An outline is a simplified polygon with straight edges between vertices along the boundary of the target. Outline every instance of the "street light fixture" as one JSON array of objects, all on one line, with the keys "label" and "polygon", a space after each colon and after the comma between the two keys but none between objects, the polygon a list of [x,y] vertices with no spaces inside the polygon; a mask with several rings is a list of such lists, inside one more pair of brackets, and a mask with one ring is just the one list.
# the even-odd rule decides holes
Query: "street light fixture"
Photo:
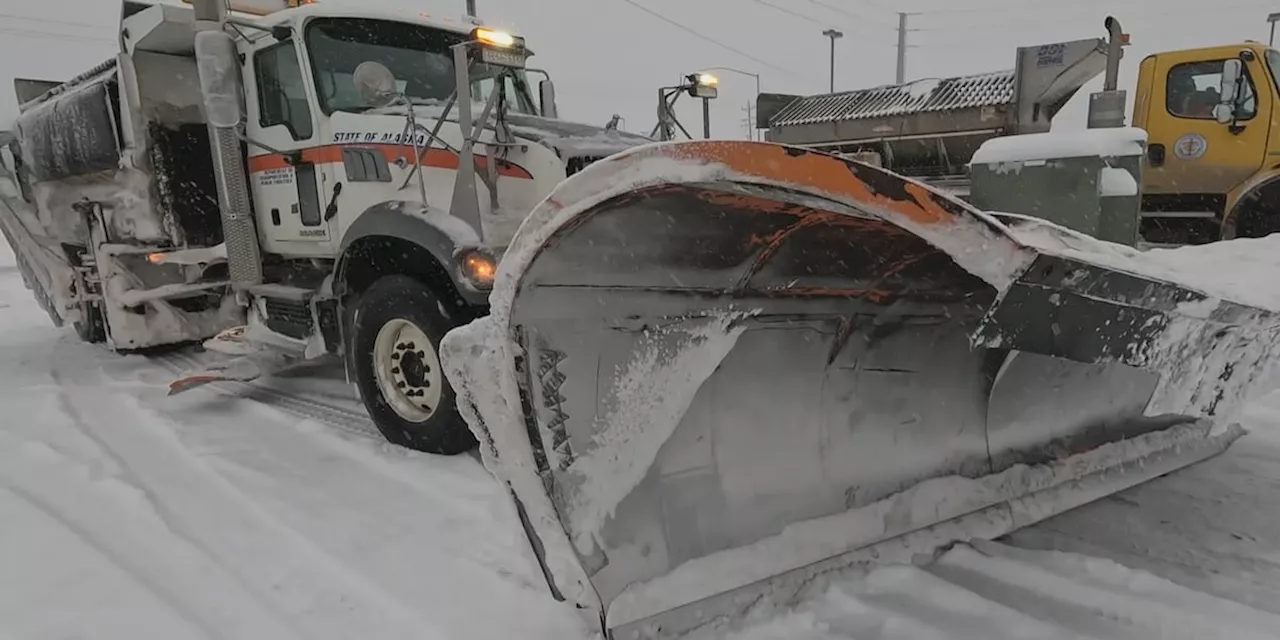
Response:
[{"label": "street light fixture", "polygon": [[659,88],[658,122],[650,137],[657,135],[662,142],[674,139],[674,128],[679,128],[688,138],[693,139],[676,118],[673,108],[680,96],[686,93],[694,97],[701,98],[703,103],[704,138],[710,139],[710,124],[709,101],[718,97],[718,78],[711,74],[702,72],[685,75],[681,85]]},{"label": "street light fixture", "polygon": [[843,37],[843,33],[834,29],[827,29],[821,33],[830,39],[830,92],[834,94],[834,75],[835,53],[835,41]]},{"label": "street light fixture", "polygon": [[[707,67],[706,70],[725,71],[754,78],[756,89],[755,93],[757,103],[761,92],[761,78],[759,74],[746,71],[730,67],[722,66]],[[756,139],[754,126],[749,132],[752,140]],[[751,114],[750,109],[756,105],[749,105],[748,118]]]}]

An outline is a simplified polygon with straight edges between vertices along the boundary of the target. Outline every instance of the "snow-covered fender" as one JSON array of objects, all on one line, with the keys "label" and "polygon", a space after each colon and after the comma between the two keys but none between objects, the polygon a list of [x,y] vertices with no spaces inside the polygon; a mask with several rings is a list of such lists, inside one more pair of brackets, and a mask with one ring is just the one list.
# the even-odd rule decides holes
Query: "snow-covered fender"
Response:
[{"label": "snow-covered fender", "polygon": [[1227,195],[1224,214],[1220,227],[1220,239],[1229,240],[1236,238],[1240,216],[1246,208],[1264,196],[1266,191],[1280,189],[1280,163],[1268,169],[1260,172],[1231,190]]},{"label": "snow-covered fender", "polygon": [[335,268],[335,280],[344,284],[353,251],[361,242],[374,238],[389,238],[409,242],[427,251],[448,274],[452,285],[458,294],[469,304],[483,305],[487,300],[488,291],[477,289],[464,279],[456,266],[455,257],[459,250],[480,245],[479,235],[466,222],[442,210],[407,201],[387,201],[368,208],[344,232],[340,245],[340,255]]}]

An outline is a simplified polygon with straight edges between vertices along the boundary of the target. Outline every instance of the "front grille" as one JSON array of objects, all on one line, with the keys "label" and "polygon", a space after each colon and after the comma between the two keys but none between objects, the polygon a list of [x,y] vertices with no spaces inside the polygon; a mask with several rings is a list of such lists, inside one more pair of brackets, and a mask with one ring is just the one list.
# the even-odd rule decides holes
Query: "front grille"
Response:
[{"label": "front grille", "polygon": [[295,338],[306,339],[312,332],[312,316],[307,303],[267,297],[265,301],[265,323],[270,330]]}]

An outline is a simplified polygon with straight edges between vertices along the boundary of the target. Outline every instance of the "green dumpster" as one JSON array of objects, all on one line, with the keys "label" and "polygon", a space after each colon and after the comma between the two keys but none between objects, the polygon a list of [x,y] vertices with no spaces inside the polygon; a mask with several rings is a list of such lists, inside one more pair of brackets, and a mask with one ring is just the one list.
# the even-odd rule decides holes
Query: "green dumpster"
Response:
[{"label": "green dumpster", "polygon": [[1080,130],[1000,137],[986,141],[974,155],[970,165],[971,203],[987,211],[1014,213],[1040,218],[1103,240],[1133,246],[1137,245],[1141,207],[1141,188],[1143,158],[1147,136],[1145,130],[1130,127]]}]

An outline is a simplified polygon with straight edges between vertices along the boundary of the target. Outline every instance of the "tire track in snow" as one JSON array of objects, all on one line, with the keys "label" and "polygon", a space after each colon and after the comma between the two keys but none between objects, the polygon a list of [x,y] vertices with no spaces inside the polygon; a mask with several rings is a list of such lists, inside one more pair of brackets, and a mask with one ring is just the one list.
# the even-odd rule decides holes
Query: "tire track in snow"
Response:
[{"label": "tire track in snow", "polygon": [[[137,490],[169,533],[196,549],[210,561],[217,563],[218,553],[186,530],[180,518],[175,515],[147,484],[140,479],[126,458],[116,451],[111,442],[96,432],[87,422],[81,409],[76,403],[64,379],[55,366],[51,366],[49,372],[58,389],[57,393],[58,401],[64,412],[71,420],[71,425],[82,435],[97,445],[99,451],[117,466],[122,480]],[[271,603],[267,595],[234,571],[229,575],[246,591],[253,594],[260,602]],[[301,637],[305,637],[303,630],[293,625],[288,615],[283,610],[273,609],[273,614]],[[80,388],[78,392],[83,393],[93,388]]]},{"label": "tire track in snow", "polygon": [[[344,432],[363,437],[383,440],[382,436],[373,425],[367,414],[321,402],[314,399],[291,394],[265,386],[232,381],[220,381],[204,385],[224,394],[247,399],[280,409],[296,416],[314,420]],[[186,353],[176,352],[153,358],[176,376],[202,367],[206,364]]]},{"label": "tire track in snow", "polygon": [[[581,637],[580,630],[569,630],[554,610],[563,606],[552,601],[510,500],[486,470],[470,457],[440,457],[409,451],[377,439],[376,445],[363,438],[352,439],[305,420],[299,423],[254,430],[257,440],[270,457],[242,449],[218,454],[217,471],[339,560],[359,570],[369,571],[380,584],[388,585],[390,597],[410,597],[405,604],[422,602],[458,634],[472,627],[478,636],[505,635],[515,631],[505,623],[484,619],[477,623],[466,619],[466,602],[484,598],[521,604],[529,598],[538,604],[526,610],[527,628],[549,627],[557,630],[553,638]],[[231,392],[194,390],[171,408],[159,411],[175,425],[209,412],[208,398],[230,397],[239,401],[247,399]],[[355,559],[346,527],[353,521],[377,523],[361,535],[364,551]],[[280,415],[275,407],[254,402],[234,402],[227,405],[250,415]],[[423,571],[468,578],[465,588],[424,577]],[[329,459],[327,477],[318,477],[311,468],[317,457]],[[409,548],[400,536],[419,539]],[[392,544],[388,551],[378,549],[383,540]],[[305,485],[292,486],[294,479],[305,479]]]},{"label": "tire track in snow", "polygon": [[62,527],[86,547],[94,551],[112,565],[120,570],[155,598],[163,603],[188,624],[200,630],[204,637],[213,640],[224,636],[200,615],[179,599],[173,597],[168,590],[147,574],[137,568],[136,564],[113,549],[100,543],[90,532],[71,519],[63,515],[57,508],[16,483],[6,483],[5,489]]},{"label": "tire track in snow", "polygon": [[[71,403],[85,414],[129,416],[132,424],[97,430],[98,440],[128,472],[140,492],[145,488],[170,528],[184,530],[187,539],[197,541],[203,552],[258,608],[265,607],[277,628],[253,633],[250,637],[293,638],[344,638],[365,635],[404,638],[435,638],[430,622],[383,593],[376,586],[351,573],[301,535],[265,511],[209,467],[205,461],[184,448],[165,424],[157,424],[149,409],[127,394],[121,394],[104,381],[97,370],[78,369],[58,372],[65,385],[76,387]],[[81,354],[57,354],[53,361],[83,361]],[[63,348],[84,352],[80,345],[58,345]]]}]

